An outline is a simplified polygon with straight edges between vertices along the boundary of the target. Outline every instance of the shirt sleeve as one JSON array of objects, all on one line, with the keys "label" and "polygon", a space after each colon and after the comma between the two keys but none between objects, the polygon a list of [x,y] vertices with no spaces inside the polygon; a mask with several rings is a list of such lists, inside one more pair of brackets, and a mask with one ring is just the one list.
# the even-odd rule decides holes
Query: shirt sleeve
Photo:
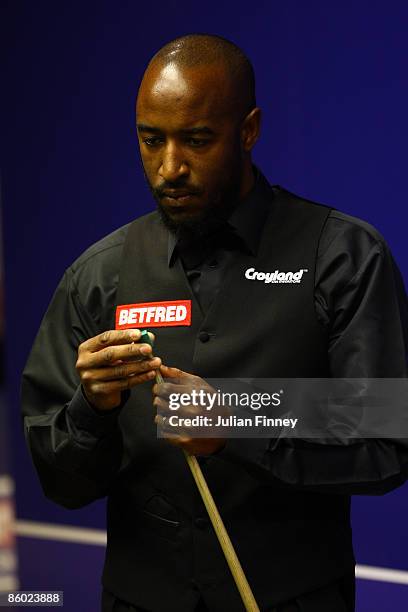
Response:
[{"label": "shirt sleeve", "polygon": [[24,371],[22,381],[22,411],[26,440],[46,497],[68,508],[78,508],[106,495],[113,480],[120,467],[123,449],[122,436],[118,423],[118,417],[122,406],[127,398],[125,394],[121,406],[106,413],[99,412],[89,404],[82,390],[75,366],[79,344],[100,332],[93,318],[81,303],[70,268],[61,280],[43,320]]},{"label": "shirt sleeve", "polygon": [[[407,298],[401,275],[383,238],[369,224],[334,210],[329,217],[320,241],[317,260],[315,286],[315,306],[318,319],[328,328],[330,373],[332,378],[407,378],[407,325],[408,317]],[[408,439],[363,439],[349,440],[343,445],[317,440],[313,442],[290,438],[280,438],[272,440],[250,440],[230,439],[223,450],[216,455],[219,459],[238,462],[259,479],[280,486],[320,492],[344,494],[383,494],[402,484],[408,478]]]},{"label": "shirt sleeve", "polygon": [[407,378],[407,352],[408,348],[407,333],[407,297],[401,275],[388,246],[380,234],[369,224],[334,210],[330,216],[320,242],[317,261],[315,285],[315,306],[318,317],[329,329],[329,356],[331,376],[338,378]]}]

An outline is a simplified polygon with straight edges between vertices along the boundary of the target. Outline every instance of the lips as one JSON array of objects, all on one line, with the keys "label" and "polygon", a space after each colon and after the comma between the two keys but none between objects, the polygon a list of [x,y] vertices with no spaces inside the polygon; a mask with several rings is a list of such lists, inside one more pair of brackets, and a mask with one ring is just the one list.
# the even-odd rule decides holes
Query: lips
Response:
[{"label": "lips", "polygon": [[163,198],[167,206],[172,209],[181,211],[186,208],[190,210],[192,205],[194,205],[194,200],[195,194],[190,192],[182,191],[167,191],[163,193]]},{"label": "lips", "polygon": [[169,191],[171,190],[163,192],[163,196],[171,198],[176,199],[187,197],[194,195],[193,193],[186,191]]}]

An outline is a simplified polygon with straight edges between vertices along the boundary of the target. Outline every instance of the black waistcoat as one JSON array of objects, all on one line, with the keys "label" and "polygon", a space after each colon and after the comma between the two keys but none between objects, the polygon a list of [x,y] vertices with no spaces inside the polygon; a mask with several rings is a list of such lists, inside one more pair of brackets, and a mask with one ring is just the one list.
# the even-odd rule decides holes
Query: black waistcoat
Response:
[{"label": "black waistcoat", "polygon": [[[168,268],[168,235],[155,212],[131,223],[123,253],[116,305],[181,300],[192,300],[192,325],[150,328],[156,334],[155,352],[166,364],[205,377],[287,378],[328,376],[327,332],[316,319],[314,304],[314,274],[319,238],[330,209],[298,198],[281,189],[274,193],[270,188],[264,194],[271,206],[256,256],[239,252],[225,275],[222,287],[204,318],[178,259],[172,268]],[[157,438],[150,382],[136,387],[119,418],[124,437],[125,453],[121,473],[108,499],[108,544],[103,581],[105,586],[122,598],[154,612],[188,612],[194,609],[198,586],[213,612],[240,611],[243,607],[181,450]],[[349,517],[349,501],[347,497],[309,493],[277,486],[273,480],[259,479],[242,464],[213,456],[202,468],[260,607],[274,605],[327,583],[349,570],[353,563]],[[245,271],[253,268],[259,272],[306,270],[300,283],[267,283],[246,278]]]}]

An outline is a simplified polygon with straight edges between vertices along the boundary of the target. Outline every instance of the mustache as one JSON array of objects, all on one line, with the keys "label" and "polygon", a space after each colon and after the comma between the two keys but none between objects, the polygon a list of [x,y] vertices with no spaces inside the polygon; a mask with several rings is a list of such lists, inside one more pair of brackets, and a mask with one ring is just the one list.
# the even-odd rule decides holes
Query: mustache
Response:
[{"label": "mustache", "polygon": [[160,198],[164,196],[166,191],[173,190],[182,190],[187,192],[193,195],[202,195],[202,190],[195,187],[191,186],[184,182],[164,182],[156,187],[152,187],[152,191],[154,195]]}]

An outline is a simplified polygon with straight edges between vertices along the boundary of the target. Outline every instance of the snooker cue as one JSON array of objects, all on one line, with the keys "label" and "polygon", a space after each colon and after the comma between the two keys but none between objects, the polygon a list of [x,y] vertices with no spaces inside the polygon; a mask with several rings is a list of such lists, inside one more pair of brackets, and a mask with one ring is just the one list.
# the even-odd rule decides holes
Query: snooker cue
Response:
[{"label": "snooker cue", "polygon": [[[227,562],[244,605],[246,612],[259,612],[259,608],[257,604],[251,589],[223,522],[196,457],[183,449],[184,454],[198,489]],[[153,346],[149,336],[147,330],[143,330],[140,341]],[[159,384],[163,383],[163,378],[159,371],[156,371],[156,383]]]}]

